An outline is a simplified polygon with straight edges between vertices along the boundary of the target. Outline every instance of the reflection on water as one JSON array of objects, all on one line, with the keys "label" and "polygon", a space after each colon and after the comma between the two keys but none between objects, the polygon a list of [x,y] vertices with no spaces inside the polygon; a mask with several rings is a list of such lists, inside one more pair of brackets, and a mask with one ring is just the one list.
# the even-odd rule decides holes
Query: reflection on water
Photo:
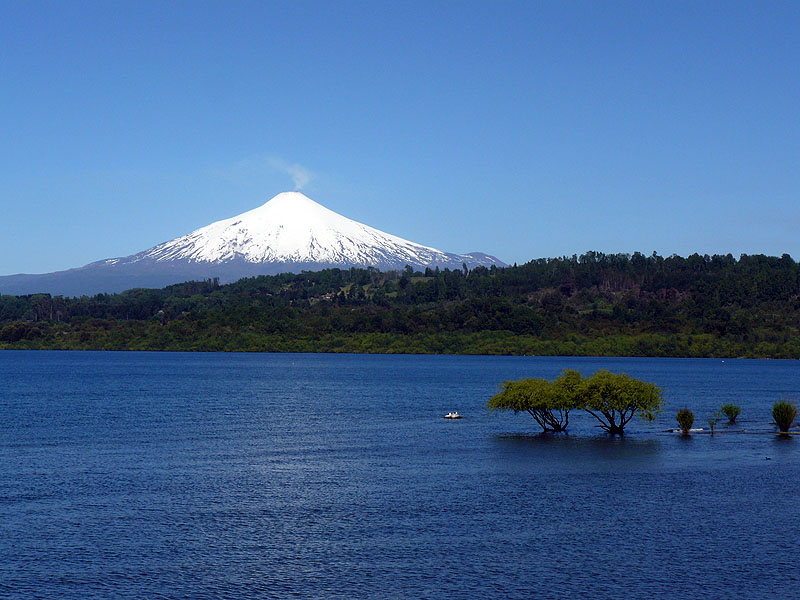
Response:
[{"label": "reflection on water", "polygon": [[663,444],[657,439],[626,436],[600,435],[589,437],[564,433],[541,433],[532,435],[512,434],[496,434],[492,439],[504,451],[504,461],[513,456],[513,461],[531,461],[536,464],[536,468],[556,472],[595,472],[609,470],[617,471],[651,469],[655,467],[662,458]]}]

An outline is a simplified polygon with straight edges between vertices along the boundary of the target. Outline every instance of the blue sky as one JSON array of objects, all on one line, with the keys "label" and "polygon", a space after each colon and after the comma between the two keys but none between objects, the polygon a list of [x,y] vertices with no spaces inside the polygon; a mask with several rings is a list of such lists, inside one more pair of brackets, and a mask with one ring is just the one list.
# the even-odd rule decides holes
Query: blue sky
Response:
[{"label": "blue sky", "polygon": [[305,175],[304,193],[341,214],[402,237],[451,252],[485,251],[510,263],[583,252],[755,253],[800,255],[800,3],[796,2],[137,2],[28,2],[0,1],[0,274],[53,271],[135,252],[255,207],[294,185],[291,171]]}]

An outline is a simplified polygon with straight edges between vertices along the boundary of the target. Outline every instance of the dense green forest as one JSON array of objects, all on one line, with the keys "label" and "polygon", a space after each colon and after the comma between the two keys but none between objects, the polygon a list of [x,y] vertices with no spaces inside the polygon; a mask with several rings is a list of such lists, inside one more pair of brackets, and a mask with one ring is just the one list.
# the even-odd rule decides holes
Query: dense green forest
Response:
[{"label": "dense green forest", "polygon": [[0,349],[59,349],[441,353],[800,358],[800,265],[787,254],[779,258],[760,255],[667,257],[589,252],[580,256],[536,260],[507,268],[381,272],[371,269],[339,269],[249,278],[224,286],[213,280],[178,284],[160,290],[136,289],[119,294],[72,298],[41,294],[17,297],[0,295]]}]

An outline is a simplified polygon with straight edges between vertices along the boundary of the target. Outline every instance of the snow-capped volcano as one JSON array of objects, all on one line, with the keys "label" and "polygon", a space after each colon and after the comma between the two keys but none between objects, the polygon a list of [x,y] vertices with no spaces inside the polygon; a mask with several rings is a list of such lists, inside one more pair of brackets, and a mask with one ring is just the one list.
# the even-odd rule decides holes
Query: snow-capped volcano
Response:
[{"label": "snow-capped volcano", "polygon": [[[414,267],[437,266],[453,266],[459,269],[463,262],[476,262],[471,256],[458,256],[408,241],[349,219],[324,207],[298,191],[279,194],[260,207],[234,217],[217,222],[136,255],[136,259],[153,259],[159,262],[179,260],[215,263],[238,260],[254,263],[313,264],[352,266],[372,266],[378,268],[403,268],[407,263]],[[495,260],[488,264],[502,264]]]},{"label": "snow-capped volcano", "polygon": [[374,267],[380,270],[403,269],[407,264],[416,269],[431,267],[460,269],[464,263],[469,268],[505,264],[484,253],[452,254],[403,239],[349,219],[324,207],[298,191],[279,194],[261,206],[237,216],[216,222],[183,236],[130,256],[99,261],[77,269],[41,275],[17,275],[0,277],[0,293],[21,294],[43,292],[70,295],[116,292],[135,287],[159,287],[188,280],[218,277],[223,283],[249,276],[335,267]]}]

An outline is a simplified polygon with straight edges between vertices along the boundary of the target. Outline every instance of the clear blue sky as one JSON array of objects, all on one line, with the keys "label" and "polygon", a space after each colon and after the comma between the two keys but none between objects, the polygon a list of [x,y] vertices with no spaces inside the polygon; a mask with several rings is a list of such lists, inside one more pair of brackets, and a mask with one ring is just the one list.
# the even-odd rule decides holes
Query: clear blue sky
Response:
[{"label": "clear blue sky", "polygon": [[292,165],[310,174],[303,192],[341,214],[411,240],[452,252],[485,251],[510,263],[583,252],[755,253],[800,255],[800,2],[337,2],[33,2],[0,0],[0,274],[53,271],[132,253],[260,205],[275,194],[293,188]]}]

